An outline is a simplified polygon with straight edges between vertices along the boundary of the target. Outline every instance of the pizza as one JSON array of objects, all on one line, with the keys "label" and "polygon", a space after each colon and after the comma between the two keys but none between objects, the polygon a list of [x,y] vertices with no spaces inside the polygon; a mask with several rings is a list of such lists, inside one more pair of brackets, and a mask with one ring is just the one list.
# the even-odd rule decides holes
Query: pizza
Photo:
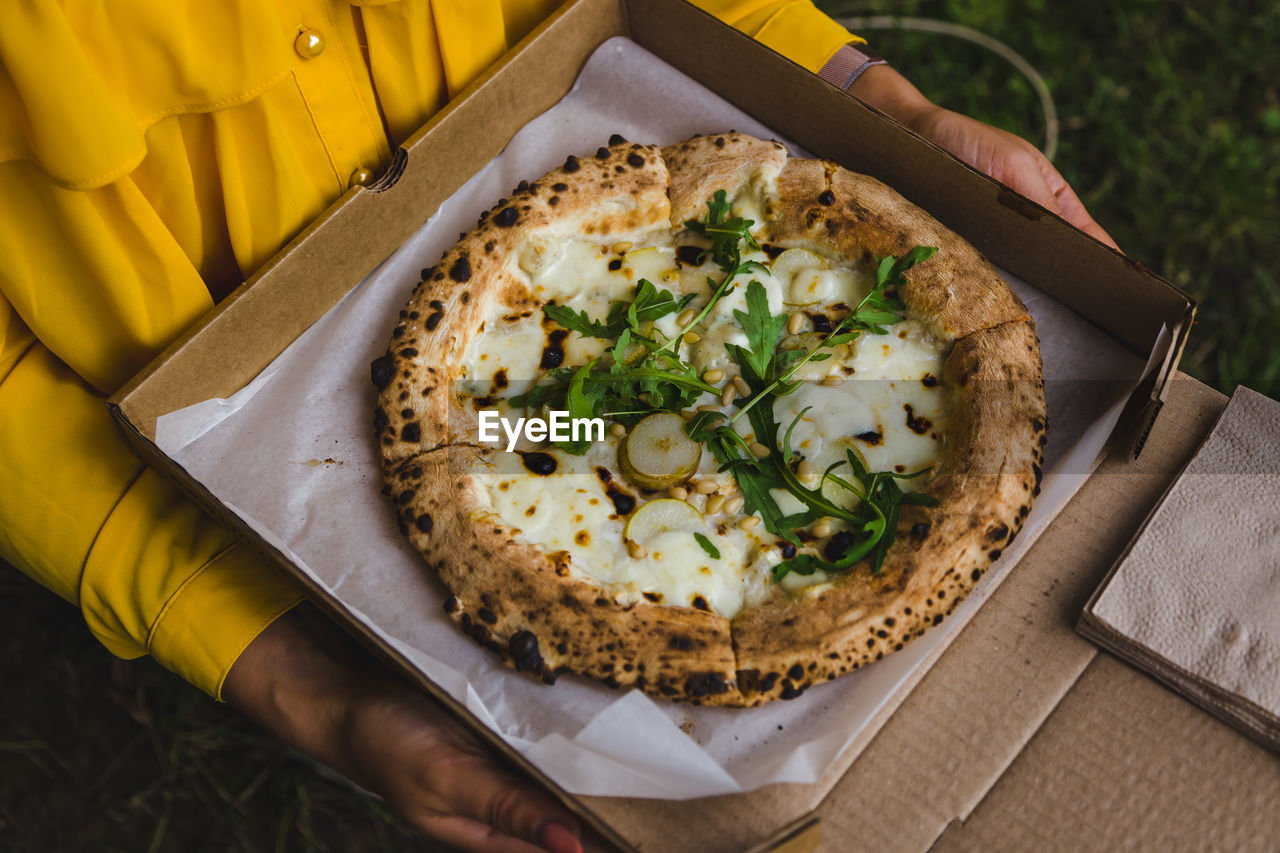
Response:
[{"label": "pizza", "polygon": [[547,681],[571,672],[670,699],[708,705],[751,706],[795,696],[895,651],[949,614],[1017,534],[1039,489],[1047,422],[1036,328],[1022,303],[975,248],[881,182],[822,160],[791,158],[781,144],[730,132],[659,147],[614,138],[592,156],[576,157],[497,202],[419,281],[371,375],[379,390],[374,425],[388,495],[402,530],[447,590],[446,611],[468,635],[517,669]]}]

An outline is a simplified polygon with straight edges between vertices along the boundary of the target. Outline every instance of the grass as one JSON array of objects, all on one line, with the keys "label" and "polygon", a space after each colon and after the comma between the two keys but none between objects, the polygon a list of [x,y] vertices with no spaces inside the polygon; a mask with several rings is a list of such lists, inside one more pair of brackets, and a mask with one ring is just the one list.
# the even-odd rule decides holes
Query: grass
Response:
[{"label": "grass", "polygon": [[5,625],[0,661],[0,850],[45,853],[69,851],[291,851],[442,850],[411,833],[379,803],[266,735],[225,705],[218,705],[147,658],[127,663],[114,658],[89,635],[79,612],[0,561],[0,625]]},{"label": "grass", "polygon": [[[841,15],[892,14],[954,21],[996,37],[1021,53],[1047,79],[1063,124],[1057,164],[1099,220],[1131,256],[1190,291],[1201,301],[1200,319],[1183,362],[1185,370],[1228,393],[1239,382],[1280,398],[1280,278],[1274,264],[1280,239],[1280,97],[1280,16],[1262,3],[1109,2],[1051,3],[1041,1],[820,2],[821,7]],[[413,836],[377,802],[347,787],[151,663],[116,661],[92,640],[75,610],[0,564],[0,785],[0,849],[17,851],[278,850],[431,850],[434,846]],[[1032,89],[1003,60],[974,45],[933,34],[890,31],[869,33],[879,48],[935,101],[1041,141],[1042,115]]]},{"label": "grass", "polygon": [[[1182,368],[1227,394],[1239,383],[1280,398],[1280,278],[1275,269],[1280,228],[1280,16],[1266,3],[1210,4],[1183,0],[1055,3],[1038,0],[920,0],[819,0],[818,5],[835,16],[889,15],[944,20],[977,29],[1018,51],[1045,78],[1062,122],[1056,164],[1096,218],[1130,256],[1192,293],[1201,305]],[[1032,87],[1005,60],[978,46],[942,35],[899,29],[863,33],[933,101],[1043,143],[1044,119]]]}]

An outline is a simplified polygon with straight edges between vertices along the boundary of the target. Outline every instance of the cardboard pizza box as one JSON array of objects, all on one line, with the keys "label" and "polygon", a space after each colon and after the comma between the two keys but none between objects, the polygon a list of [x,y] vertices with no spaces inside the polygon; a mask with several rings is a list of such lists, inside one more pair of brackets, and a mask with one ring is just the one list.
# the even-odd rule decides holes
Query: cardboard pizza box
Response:
[{"label": "cardboard pizza box", "polygon": [[[335,619],[467,721],[505,757],[560,796],[603,838],[621,849],[811,849],[822,836],[826,850],[863,846],[923,849],[973,811],[1006,771],[1020,766],[1022,751],[1084,672],[1092,672],[1096,651],[1070,630],[1090,579],[1105,574],[1106,545],[1131,535],[1142,515],[1142,498],[1118,487],[1140,450],[1166,400],[1195,307],[1184,293],[770,51],[680,0],[578,0],[567,4],[415,134],[377,184],[349,192],[111,400],[112,414],[140,453],[301,581]],[[684,801],[572,797],[482,725],[324,591],[293,569],[285,553],[265,542],[155,445],[157,419],[196,402],[229,396],[246,384],[420,227],[469,178],[502,151],[515,132],[567,94],[592,51],[613,36],[625,36],[816,154],[880,178],[964,236],[1000,265],[1058,299],[1151,363],[1146,378],[1132,394],[1104,470],[1120,479],[1096,475],[891,716],[887,708],[879,734],[813,785],[774,785],[747,793]],[[1108,536],[1073,543],[1074,554],[1045,544],[1077,539],[1080,511],[1108,519]],[[1181,452],[1180,435],[1162,436],[1158,465]]]}]

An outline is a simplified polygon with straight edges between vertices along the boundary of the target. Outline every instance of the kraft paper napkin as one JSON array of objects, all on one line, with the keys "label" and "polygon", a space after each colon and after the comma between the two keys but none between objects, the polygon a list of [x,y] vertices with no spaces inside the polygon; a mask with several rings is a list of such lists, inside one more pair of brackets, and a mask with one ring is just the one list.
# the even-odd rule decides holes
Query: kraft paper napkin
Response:
[{"label": "kraft paper napkin", "polygon": [[1081,633],[1161,679],[1194,702],[1273,749],[1280,749],[1280,403],[1240,386],[1207,440],[1152,514],[1137,539],[1086,608],[1079,627]]}]

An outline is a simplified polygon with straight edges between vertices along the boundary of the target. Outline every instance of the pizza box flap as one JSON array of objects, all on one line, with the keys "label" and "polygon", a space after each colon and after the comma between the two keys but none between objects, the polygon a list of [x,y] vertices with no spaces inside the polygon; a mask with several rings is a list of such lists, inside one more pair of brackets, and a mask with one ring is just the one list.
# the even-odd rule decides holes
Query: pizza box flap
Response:
[{"label": "pizza box flap", "polygon": [[[1134,394],[1132,439],[1146,431],[1184,343],[1195,305],[1183,292],[1159,278],[767,49],[680,0],[577,0],[561,9],[407,141],[393,166],[376,186],[350,190],[243,285],[112,398],[110,410],[143,456],[169,472],[211,511],[242,531],[244,525],[153,445],[157,417],[202,400],[226,396],[243,386],[389,254],[473,173],[499,153],[517,129],[565,95],[589,54],[607,38],[623,34],[814,152],[879,177],[971,241],[998,263],[1062,301],[1137,352],[1149,353],[1164,329],[1162,349],[1147,387]],[[745,849],[780,831],[779,841],[809,836],[789,824],[817,806],[853,760],[852,756],[817,786],[775,786],[746,794],[680,803],[564,799],[617,845],[645,845],[680,834],[690,849],[705,846],[719,824],[720,849]],[[1025,715],[1011,714],[978,772],[957,772],[952,787],[966,803],[982,795],[1035,729],[1026,721],[1041,718],[1078,674],[1075,658],[1045,651],[1044,680],[1056,688],[1035,697]],[[369,637],[340,606],[320,596],[320,605],[408,673],[407,663]],[[484,729],[494,746],[538,779],[542,775]],[[973,673],[933,669],[924,682],[972,677]],[[268,556],[289,568],[282,554],[257,541]],[[993,670],[987,677],[1013,684],[1011,674]],[[684,832],[701,819],[710,834]],[[419,678],[424,687],[451,704],[439,689]],[[853,772],[874,765],[859,759]],[[970,628],[962,638],[987,630]]]}]

